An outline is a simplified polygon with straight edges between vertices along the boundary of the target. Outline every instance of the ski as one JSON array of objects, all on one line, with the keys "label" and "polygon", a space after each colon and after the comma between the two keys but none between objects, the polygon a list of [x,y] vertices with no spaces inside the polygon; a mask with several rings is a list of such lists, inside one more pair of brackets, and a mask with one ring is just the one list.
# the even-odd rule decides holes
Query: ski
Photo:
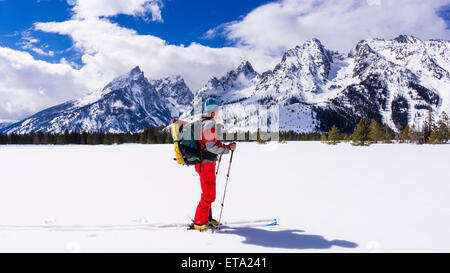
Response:
[{"label": "ski", "polygon": [[[257,220],[243,221],[239,221],[225,222],[220,224],[219,228],[215,229],[209,228],[211,229],[204,229],[206,230],[204,231],[209,230],[215,231],[223,229],[253,227],[264,227],[275,226],[279,225],[277,219],[266,219],[262,220]],[[188,225],[188,230],[195,230],[192,225]]]},{"label": "ski", "polygon": [[219,230],[230,228],[235,228],[256,227],[266,227],[277,226],[278,224],[278,220],[276,219],[265,219],[263,220],[244,221],[232,222],[227,222],[221,223],[218,229]]},{"label": "ski", "polygon": [[[107,231],[127,231],[150,230],[180,229],[187,228],[192,224],[189,223],[162,223],[158,224],[144,224],[104,225],[0,225],[0,231],[43,231],[80,232]],[[277,219],[265,219],[261,220],[257,220],[224,222],[221,224],[221,228],[245,227],[266,226],[273,226],[278,225]]]}]

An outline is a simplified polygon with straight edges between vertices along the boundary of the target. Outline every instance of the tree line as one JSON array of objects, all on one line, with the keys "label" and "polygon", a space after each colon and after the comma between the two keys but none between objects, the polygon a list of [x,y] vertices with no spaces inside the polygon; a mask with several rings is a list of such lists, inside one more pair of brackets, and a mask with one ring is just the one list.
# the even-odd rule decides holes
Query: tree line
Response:
[{"label": "tree line", "polygon": [[433,113],[430,109],[426,118],[422,126],[414,125],[410,126],[408,125],[400,132],[396,132],[387,126],[381,124],[374,119],[373,118],[369,124],[366,120],[362,119],[357,126],[353,134],[342,134],[337,126],[332,126],[331,130],[327,133],[322,133],[320,140],[325,143],[332,144],[336,144],[342,141],[350,142],[354,145],[362,146],[377,143],[390,143],[394,142],[401,143],[428,144],[443,144],[448,143],[450,136],[450,123],[449,116],[443,111],[436,122]]},{"label": "tree line", "polygon": [[32,132],[25,134],[0,134],[0,145],[10,144],[15,145],[20,145],[33,144],[37,145],[41,144],[46,145],[66,145],[70,144],[81,145],[106,145],[130,143],[151,144],[163,144],[172,143],[172,139],[170,133],[162,127],[152,127],[150,126],[143,131],[136,133],[121,133],[99,132],[69,132],[67,129],[63,134],[54,133]]},{"label": "tree line", "polygon": [[[320,141],[330,144],[336,144],[342,141],[350,142],[354,145],[369,145],[375,143],[390,143],[397,142],[401,143],[432,144],[443,144],[448,142],[450,138],[450,122],[448,116],[444,111],[436,122],[431,109],[426,119],[422,126],[407,126],[400,132],[396,132],[387,126],[380,123],[373,119],[369,123],[362,118],[352,134],[341,133],[338,127],[332,126],[331,130],[327,133],[314,132],[308,133],[299,133],[294,131],[278,132],[278,140],[281,142],[292,141]],[[171,132],[163,127],[155,127],[149,126],[145,130],[135,133],[86,132],[69,132],[67,129],[63,134],[54,133],[32,132],[25,134],[0,134],[0,145],[12,144],[15,145],[33,144],[37,145],[41,144],[46,145],[66,145],[70,144],[81,145],[106,145],[132,143],[149,144],[166,144],[173,143]],[[226,141],[236,141],[266,143],[265,137],[262,137],[261,132],[240,132],[232,134],[225,134],[219,125],[218,134],[223,136]]]},{"label": "tree line", "polygon": [[[135,133],[121,133],[99,132],[78,132],[74,131],[70,132],[67,129],[63,134],[55,133],[33,132],[22,134],[0,134],[0,145],[70,145],[106,145],[132,143],[139,144],[166,144],[173,143],[171,132],[163,127],[154,127],[150,126],[143,131]],[[228,142],[233,141],[254,142],[265,143],[265,136],[260,132],[253,132],[247,131],[243,132],[227,133],[223,132],[219,126],[218,134],[221,134],[223,139]],[[319,141],[321,134],[317,132],[311,133],[298,133],[293,131],[279,132],[279,139],[285,141]]]}]

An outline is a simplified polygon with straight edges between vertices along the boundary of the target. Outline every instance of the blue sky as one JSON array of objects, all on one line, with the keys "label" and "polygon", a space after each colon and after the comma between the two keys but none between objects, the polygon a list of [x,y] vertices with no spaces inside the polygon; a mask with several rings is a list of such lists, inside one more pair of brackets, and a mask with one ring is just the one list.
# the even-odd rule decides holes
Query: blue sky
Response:
[{"label": "blue sky", "polygon": [[[71,15],[70,7],[65,0],[42,0],[39,2],[35,0],[3,0],[0,4],[0,45],[15,49],[24,49],[25,42],[24,38],[31,37],[38,39],[36,46],[43,46],[47,45],[52,50],[56,52],[64,51],[72,46],[72,42],[69,37],[65,37],[58,35],[33,31],[32,29],[35,22],[62,21],[67,20]],[[54,58],[46,58],[30,50],[26,50],[36,57],[51,61]]]},{"label": "blue sky", "polygon": [[199,89],[213,76],[220,77],[247,59],[259,73],[274,68],[285,51],[316,37],[329,49],[346,53],[353,49],[360,40],[375,38],[393,39],[401,34],[413,35],[421,39],[441,39],[450,40],[450,0],[279,0],[275,1],[259,0],[38,0],[0,0],[0,120],[20,120],[38,111],[71,99],[79,98],[88,93],[103,88],[109,81],[139,65],[149,79],[181,75],[193,92]]},{"label": "blue sky", "polygon": [[[205,32],[225,23],[237,20],[257,7],[273,1],[265,0],[232,0],[222,1],[200,0],[191,1],[181,0],[164,1],[163,8],[163,22],[154,22],[141,17],[120,14],[110,17],[109,20],[122,26],[134,30],[143,35],[153,35],[161,38],[174,45],[188,45],[194,42],[200,43],[211,47],[220,47],[232,45],[231,41],[222,36],[218,36],[213,39],[205,39]],[[35,22],[60,22],[68,20],[73,16],[72,5],[66,0],[2,0],[0,4],[0,45],[19,50],[25,50],[36,58],[50,62],[58,62],[63,57],[82,66],[80,59],[82,54],[72,48],[72,39],[67,35],[62,35],[32,30]],[[31,37],[40,41],[35,43],[33,48],[39,48],[46,52],[53,51],[53,56],[46,55],[37,53],[30,48],[24,48],[26,41]]]},{"label": "blue sky", "polygon": [[446,20],[448,28],[450,28],[450,6],[448,5],[447,5],[438,10],[438,15],[441,17],[445,20]]},{"label": "blue sky", "polygon": [[[173,45],[188,45],[194,42],[207,46],[218,48],[235,45],[235,41],[223,35],[216,35],[212,38],[205,35],[208,31],[227,23],[239,20],[256,8],[272,2],[278,2],[273,0],[230,0],[222,1],[200,0],[191,1],[181,0],[165,0],[162,5],[163,21],[159,22],[152,21],[147,18],[131,15],[117,14],[108,18],[112,22],[126,28],[135,30],[139,35],[152,35],[160,38]],[[63,35],[35,30],[33,26],[37,22],[61,22],[69,20],[74,14],[73,8],[76,0],[0,0],[0,46],[27,51],[36,59],[54,63],[63,58],[82,67],[81,57],[83,53],[73,47],[73,39],[68,35]],[[446,20],[448,26],[450,29],[450,5],[445,5],[436,12],[440,17]],[[31,44],[30,41],[37,40]]]},{"label": "blue sky", "polygon": [[237,20],[259,6],[274,1],[250,0],[232,0],[222,1],[200,0],[193,1],[179,0],[173,0],[165,2],[163,9],[164,22],[160,23],[150,23],[146,22],[140,18],[135,18],[131,16],[120,15],[111,20],[123,26],[137,30],[141,34],[148,34],[157,36],[164,39],[172,44],[183,44],[188,45],[193,42],[198,42],[208,46],[217,47],[222,47],[231,43],[222,37],[215,39],[202,39],[207,31],[227,22]]}]

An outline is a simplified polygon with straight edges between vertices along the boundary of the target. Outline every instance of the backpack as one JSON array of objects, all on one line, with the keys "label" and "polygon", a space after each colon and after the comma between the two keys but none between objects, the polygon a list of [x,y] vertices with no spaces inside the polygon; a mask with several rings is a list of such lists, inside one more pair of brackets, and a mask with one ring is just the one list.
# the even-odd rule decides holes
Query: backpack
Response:
[{"label": "backpack", "polygon": [[183,165],[184,163],[184,159],[180,149],[179,143],[179,139],[178,139],[180,132],[181,129],[182,131],[182,125],[174,121],[172,125],[171,126],[171,132],[173,140],[175,150],[175,154],[177,163]]},{"label": "backpack", "polygon": [[200,142],[202,134],[202,122],[210,118],[205,117],[192,123],[186,124],[188,123],[180,124],[175,121],[172,125],[172,137],[174,141],[175,149],[176,160],[178,164],[183,165],[189,166],[198,164],[202,162],[206,158],[210,158],[217,156],[201,148]]}]

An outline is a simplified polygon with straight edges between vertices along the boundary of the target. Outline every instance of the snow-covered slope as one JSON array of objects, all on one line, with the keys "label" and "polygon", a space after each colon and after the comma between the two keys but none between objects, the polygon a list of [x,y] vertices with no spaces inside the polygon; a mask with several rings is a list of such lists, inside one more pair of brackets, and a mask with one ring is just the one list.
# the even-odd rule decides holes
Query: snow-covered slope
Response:
[{"label": "snow-covered slope", "polygon": [[[233,159],[222,218],[228,222],[278,218],[279,227],[237,227],[216,233],[191,231],[181,228],[157,229],[157,225],[189,222],[194,215],[201,193],[198,175],[193,168],[179,166],[173,160],[173,145],[52,146],[2,146],[0,161],[2,181],[0,185],[0,206],[7,209],[0,210],[0,252],[11,251],[28,252],[32,251],[129,252],[333,252],[450,252],[450,246],[450,185],[447,170],[450,145],[424,146],[408,144],[355,147],[349,144],[327,145],[316,142],[289,142],[285,144],[271,143],[264,145],[240,143]],[[224,190],[229,154],[222,159],[217,182],[217,198],[213,205],[213,215],[218,216]],[[434,160],[416,160],[419,155]]]},{"label": "snow-covered slope", "polygon": [[115,79],[100,91],[94,92],[80,99],[67,102],[40,112],[22,121],[4,128],[3,131],[7,133],[27,133],[32,131],[53,132],[61,133],[66,130],[73,131],[89,131],[122,132],[135,132],[143,129],[150,125],[155,126],[162,126],[168,124],[173,117],[177,117],[192,100],[193,95],[181,77],[167,78],[155,81],[149,81],[138,66],[128,73]]}]

